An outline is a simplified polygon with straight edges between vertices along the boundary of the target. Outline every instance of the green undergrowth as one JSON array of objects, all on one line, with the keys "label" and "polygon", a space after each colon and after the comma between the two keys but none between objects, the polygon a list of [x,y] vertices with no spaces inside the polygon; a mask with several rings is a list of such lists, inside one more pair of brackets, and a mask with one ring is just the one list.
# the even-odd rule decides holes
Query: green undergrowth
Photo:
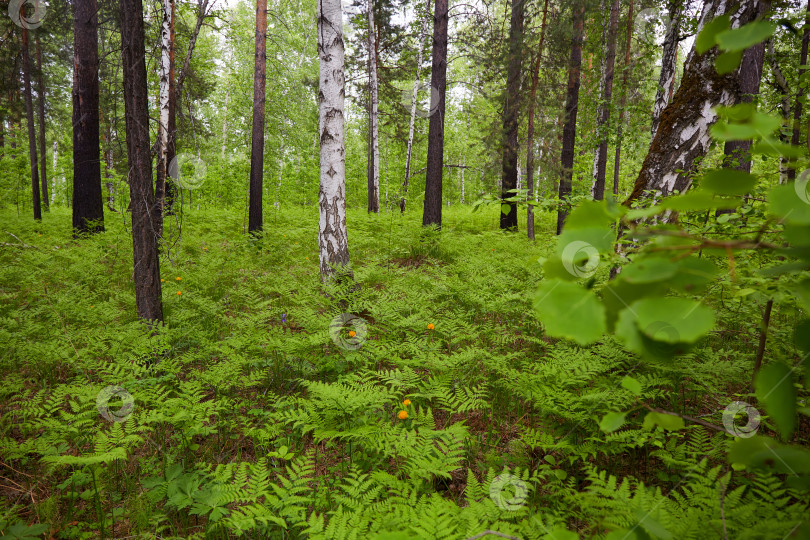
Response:
[{"label": "green undergrowth", "polygon": [[[539,259],[553,252],[552,215],[539,213],[537,242],[496,230],[498,209],[448,208],[442,233],[422,230],[420,213],[367,215],[359,210],[348,212],[349,241],[355,284],[338,287],[319,283],[315,207],[285,209],[266,221],[263,239],[247,240],[242,217],[223,210],[192,211],[168,223],[161,264],[165,324],[151,338],[135,316],[129,216],[107,212],[106,232],[90,238],[72,239],[69,210],[54,208],[40,224],[7,210],[0,214],[0,413],[0,528],[5,537],[112,538],[470,538],[489,530],[520,538],[582,538],[784,538],[808,510],[807,493],[783,488],[773,475],[732,470],[724,458],[730,436],[695,423],[680,431],[628,427],[608,434],[599,429],[606,413],[631,409],[640,397],[620,384],[626,375],[641,383],[640,395],[647,403],[721,425],[724,406],[748,395],[757,325],[756,308],[725,298],[721,289],[712,289],[704,299],[727,316],[710,338],[685,355],[660,363],[642,362],[608,336],[588,348],[546,337],[531,304],[542,274]],[[773,317],[771,347],[780,347],[793,315]],[[106,405],[98,402],[101,391],[110,386],[125,390]],[[343,314],[360,318],[344,328],[332,322]],[[605,281],[609,268],[601,268],[594,278]]]}]

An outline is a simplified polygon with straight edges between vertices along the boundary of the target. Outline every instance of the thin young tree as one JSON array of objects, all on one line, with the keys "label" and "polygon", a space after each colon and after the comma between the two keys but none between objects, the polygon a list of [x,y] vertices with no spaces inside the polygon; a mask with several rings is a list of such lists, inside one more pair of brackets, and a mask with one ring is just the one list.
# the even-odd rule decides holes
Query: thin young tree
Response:
[{"label": "thin young tree", "polygon": [[[41,207],[40,190],[37,159],[37,144],[35,130],[31,83],[31,64],[29,52],[29,37],[28,30],[24,24],[22,30],[22,62],[28,133],[30,168],[32,180],[32,197],[34,218],[41,221]],[[25,9],[23,5],[20,9]]]},{"label": "thin young tree", "polygon": [[563,130],[563,136],[561,156],[561,173],[559,187],[559,195],[560,205],[557,218],[557,235],[561,234],[568,211],[565,206],[572,191],[572,183],[576,136],[576,127],[581,79],[582,46],[584,34],[584,20],[585,6],[584,1],[580,0],[572,6],[573,30],[571,51],[568,72],[567,95],[565,109],[565,122]]},{"label": "thin young tree", "polygon": [[619,109],[615,156],[614,158],[613,191],[614,196],[618,195],[622,144],[623,142],[623,132],[624,120],[626,113],[626,106],[631,66],[631,51],[633,31],[634,26],[633,22],[634,4],[633,0],[629,0],[625,48],[625,55],[623,68],[621,93]]},{"label": "thin young tree", "polygon": [[379,213],[379,187],[380,165],[379,149],[378,86],[376,29],[374,19],[374,0],[368,0],[368,38],[367,42],[368,54],[369,102],[368,143],[369,141],[367,178],[368,182],[368,212]]},{"label": "thin young tree", "polygon": [[442,187],[446,82],[449,15],[448,10],[448,0],[435,0],[432,58],[431,87],[437,92],[438,102],[434,104],[432,99],[429,124],[426,176],[426,185],[423,209],[423,226],[434,226],[441,229],[442,215]]},{"label": "thin young tree", "polygon": [[341,0],[317,0],[317,25],[319,64],[319,131],[320,153],[319,226],[319,253],[320,273],[322,281],[339,280],[345,277],[351,278],[346,219],[345,184],[345,126],[344,111],[345,89],[344,64],[345,60]]},{"label": "thin young tree", "polygon": [[[518,119],[520,107],[521,89],[523,26],[524,20],[525,0],[513,0],[510,19],[507,78],[503,112],[503,146],[501,194],[502,203],[500,217],[500,229],[517,230],[517,203],[505,200],[517,196],[518,180]],[[502,210],[508,207],[508,213]]]},{"label": "thin young tree", "polygon": [[267,12],[267,0],[257,0],[256,12],[254,90],[253,101],[251,158],[249,198],[249,222],[248,229],[250,234],[259,234],[263,228],[262,203],[262,196],[264,145],[266,62]]},{"label": "thin young tree", "polygon": [[614,73],[620,4],[619,0],[612,0],[606,38],[607,43],[605,55],[604,69],[601,82],[602,94],[597,116],[597,135],[599,139],[599,143],[596,154],[596,172],[592,189],[592,195],[595,200],[604,200],[608,145],[608,137],[607,128],[610,118]]},{"label": "thin young tree", "polygon": [[49,194],[47,178],[47,168],[45,131],[45,90],[41,48],[39,34],[35,36],[35,43],[37,66],[38,119],[39,121],[39,145],[40,157],[39,155],[41,191],[42,203],[45,211],[49,211]]},{"label": "thin young tree", "polygon": [[124,98],[132,222],[131,226],[133,242],[134,264],[134,281],[137,315],[151,325],[163,320],[162,296],[157,238],[152,212],[155,202],[152,180],[152,166],[149,127],[143,9],[141,0],[120,0],[121,16],[121,34]]},{"label": "thin young tree", "polygon": [[99,82],[98,33],[97,4],[96,0],[76,0],[74,10],[74,58],[73,103],[73,171],[74,169],[72,223],[75,234],[104,231],[103,199],[101,184],[99,132]]},{"label": "thin young tree", "polygon": [[[808,84],[804,79],[808,58],[808,47],[810,44],[810,0],[808,0],[800,55],[798,76],[799,84],[794,103],[794,118],[791,141],[791,144],[798,146],[800,144],[801,130],[801,121],[803,105],[803,96],[807,95]],[[796,169],[792,167],[788,169],[788,181],[796,180]],[[810,125],[808,128],[808,148],[810,148]]]},{"label": "thin young tree", "polygon": [[[539,74],[544,43],[547,20],[549,0],[544,0],[543,15],[537,53],[533,66],[532,83],[527,114],[528,118],[527,133],[527,154],[526,159],[527,181],[528,192],[527,199],[531,202],[534,192],[533,180],[534,172],[534,121],[537,90],[539,82]],[[529,239],[535,240],[535,229],[534,208],[530,203],[527,209],[527,235]]]}]

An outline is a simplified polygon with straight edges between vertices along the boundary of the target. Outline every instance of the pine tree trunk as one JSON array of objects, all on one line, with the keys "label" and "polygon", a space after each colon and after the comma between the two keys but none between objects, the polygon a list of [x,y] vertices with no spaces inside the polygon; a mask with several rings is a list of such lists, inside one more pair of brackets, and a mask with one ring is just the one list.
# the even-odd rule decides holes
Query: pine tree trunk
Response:
[{"label": "pine tree trunk", "polygon": [[517,202],[506,202],[505,199],[516,196],[518,183],[518,118],[520,109],[523,31],[525,0],[512,0],[512,7],[510,21],[508,67],[503,117],[503,138],[502,185],[501,195],[502,203],[502,210],[507,204],[509,208],[508,213],[500,212],[500,228],[516,231],[518,227],[517,218]]},{"label": "pine tree trunk", "polygon": [[32,181],[32,197],[34,218],[41,221],[41,204],[37,157],[37,144],[35,130],[31,83],[31,64],[29,52],[29,43],[28,30],[23,26],[22,33],[22,50],[23,72],[25,99],[28,129],[30,166]]},{"label": "pine tree trunk", "polygon": [[406,154],[406,163],[405,178],[403,184],[403,194],[400,201],[400,210],[404,213],[411,171],[412,155],[417,105],[417,99],[420,82],[420,77],[421,67],[423,60],[423,52],[428,33],[428,15],[430,12],[430,0],[426,0],[426,14],[423,19],[422,29],[417,59],[416,75],[414,81],[412,95],[410,112],[409,131]]},{"label": "pine tree trunk", "polygon": [[152,179],[152,166],[148,118],[147,79],[146,75],[143,10],[141,0],[120,0],[122,41],[122,62],[124,77],[124,98],[132,222],[131,226],[133,242],[134,264],[134,280],[137,314],[152,325],[163,320],[162,297],[157,239],[154,220],[151,214],[155,201]]},{"label": "pine tree trunk", "polygon": [[320,185],[318,202],[319,208],[319,255],[321,281],[340,280],[353,277],[350,267],[346,218],[345,185],[345,129],[344,110],[345,88],[344,65],[344,49],[341,0],[317,0],[318,49],[319,59],[319,95]]},{"label": "pine tree trunk", "polygon": [[378,105],[378,86],[376,29],[374,21],[374,0],[368,0],[368,21],[369,27],[367,44],[368,48],[369,98],[369,153],[368,176],[368,212],[379,213],[379,177],[380,169],[379,146]]},{"label": "pine tree trunk", "polygon": [[611,7],[607,32],[607,48],[605,58],[605,66],[602,87],[602,101],[599,107],[597,122],[598,135],[600,142],[597,150],[596,173],[592,191],[593,199],[598,200],[604,200],[608,145],[607,127],[610,119],[610,109],[612,97],[617,36],[618,32],[619,12],[620,7],[619,0],[613,0]]},{"label": "pine tree trunk", "polygon": [[449,12],[448,14],[448,0],[436,0],[434,11],[433,46],[432,51],[431,85],[438,93],[438,103],[434,112],[432,102],[429,125],[427,165],[426,170],[426,186],[423,210],[423,226],[435,226],[441,229],[442,215],[442,189],[445,103]]},{"label": "pine tree trunk", "polygon": [[42,191],[41,192],[42,201],[45,211],[49,211],[49,202],[50,202],[47,178],[45,127],[45,90],[41,48],[39,37],[37,33],[35,41],[37,64],[38,104],[39,122],[39,137],[40,165],[41,171],[40,178]]},{"label": "pine tree trunk", "polygon": [[622,79],[622,90],[620,99],[616,145],[614,164],[613,192],[614,196],[618,195],[621,155],[621,151],[623,139],[623,125],[624,121],[629,80],[631,65],[631,53],[633,29],[634,28],[633,19],[634,7],[633,0],[629,0],[626,40],[625,45],[625,58]]},{"label": "pine tree trunk", "polygon": [[[100,135],[99,121],[98,38],[97,0],[77,0],[75,4],[74,25],[74,69],[73,92],[73,225],[74,233],[93,232],[103,231],[103,198],[101,184],[99,139]],[[90,221],[98,221],[98,227],[91,227]]]},{"label": "pine tree trunk", "polygon": [[576,126],[579,96],[585,6],[583,1],[579,0],[572,8],[573,22],[573,35],[568,74],[567,95],[565,111],[565,124],[563,130],[563,137],[561,157],[561,165],[562,169],[560,178],[559,191],[560,206],[557,219],[557,234],[561,234],[568,211],[563,205],[567,204],[567,197],[571,195],[576,136]]},{"label": "pine tree trunk", "polygon": [[[547,23],[548,5],[548,0],[544,0],[544,4],[538,49],[533,68],[532,83],[527,114],[528,118],[527,133],[527,150],[526,163],[528,192],[527,197],[530,201],[534,193],[536,201],[536,189],[533,190],[534,164],[533,149],[534,151],[534,121],[537,89],[539,81],[539,72],[542,59],[542,54]],[[534,207],[529,203],[527,210],[527,235],[529,239],[535,240],[535,228]]]},{"label": "pine tree trunk", "polygon": [[[800,142],[801,132],[801,120],[803,104],[801,97],[806,96],[808,87],[807,83],[802,84],[802,79],[807,70],[803,66],[807,66],[808,54],[808,47],[810,44],[810,0],[808,0],[806,11],[807,11],[805,20],[800,57],[798,79],[800,81],[794,104],[794,118],[791,141],[791,144],[798,146]],[[796,170],[792,166],[788,171],[788,180],[795,180],[796,176]],[[808,147],[810,150],[810,125],[808,131]]]},{"label": "pine tree trunk", "polygon": [[670,25],[665,36],[663,46],[661,71],[659,77],[658,87],[654,104],[651,128],[651,142],[655,137],[661,115],[672,97],[674,90],[677,65],[677,55],[679,44],[680,28],[683,9],[681,5],[681,0],[670,0],[669,11]]},{"label": "pine tree trunk", "polygon": [[[691,185],[691,174],[696,160],[706,155],[711,139],[709,129],[716,120],[716,113],[710,112],[713,107],[738,103],[740,96],[739,82],[736,74],[719,75],[715,69],[714,63],[719,50],[715,47],[703,54],[698,54],[693,48],[686,62],[682,82],[671,103],[663,112],[657,132],[634,185],[634,190],[624,204],[628,205],[642,196],[645,191],[652,190],[666,197],[674,191],[685,192]],[[730,6],[725,0],[706,0],[698,29],[698,34],[707,21],[724,14],[731,14],[732,26],[736,28],[753,20],[758,12],[760,4],[759,0],[744,0],[738,4]]]},{"label": "pine tree trunk", "polygon": [[262,210],[262,195],[264,144],[265,104],[266,48],[267,22],[267,0],[257,0],[256,16],[254,88],[250,182],[249,219],[249,233],[254,234],[259,232],[263,229]]}]

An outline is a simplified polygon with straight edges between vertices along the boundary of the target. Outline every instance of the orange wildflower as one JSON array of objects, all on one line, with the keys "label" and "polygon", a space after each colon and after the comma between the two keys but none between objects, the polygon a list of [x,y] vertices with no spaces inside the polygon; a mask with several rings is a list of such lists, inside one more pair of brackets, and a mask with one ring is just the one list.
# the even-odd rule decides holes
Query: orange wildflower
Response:
[{"label": "orange wildflower", "polygon": [[435,327],[433,323],[429,323],[427,326],[427,329],[430,330],[434,330]]},{"label": "orange wildflower", "polygon": [[408,414],[407,411],[401,410],[403,411],[399,411],[398,416],[399,419],[404,420],[408,418]]}]

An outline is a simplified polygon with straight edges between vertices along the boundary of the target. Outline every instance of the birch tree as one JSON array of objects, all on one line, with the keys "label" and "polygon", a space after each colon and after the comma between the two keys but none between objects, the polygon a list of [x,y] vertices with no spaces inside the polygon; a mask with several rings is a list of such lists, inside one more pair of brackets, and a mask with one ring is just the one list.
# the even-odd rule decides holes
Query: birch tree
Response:
[{"label": "birch tree", "polygon": [[368,0],[368,38],[367,42],[368,52],[369,100],[369,119],[368,186],[368,212],[379,213],[379,177],[380,169],[379,146],[378,99],[377,50],[376,31],[374,19],[374,0]]},{"label": "birch tree", "polygon": [[661,114],[668,104],[674,92],[677,59],[680,37],[680,29],[683,12],[683,7],[680,0],[669,0],[669,23],[662,47],[662,58],[658,86],[653,108],[651,128],[651,140],[654,139],[660,120]]},{"label": "birch tree", "polygon": [[162,238],[162,220],[168,170],[169,119],[170,115],[169,107],[170,97],[170,73],[173,67],[173,45],[171,37],[171,22],[174,12],[174,0],[163,0],[161,4],[162,8],[161,43],[161,58],[159,76],[159,107],[158,140],[158,149],[156,179],[156,201],[155,218],[157,234]]},{"label": "birch tree", "polygon": [[346,220],[345,185],[345,127],[344,112],[345,90],[344,64],[345,60],[341,4],[340,0],[317,0],[318,53],[319,57],[319,94],[320,185],[319,194],[319,253],[320,273],[322,281],[351,277]]}]

